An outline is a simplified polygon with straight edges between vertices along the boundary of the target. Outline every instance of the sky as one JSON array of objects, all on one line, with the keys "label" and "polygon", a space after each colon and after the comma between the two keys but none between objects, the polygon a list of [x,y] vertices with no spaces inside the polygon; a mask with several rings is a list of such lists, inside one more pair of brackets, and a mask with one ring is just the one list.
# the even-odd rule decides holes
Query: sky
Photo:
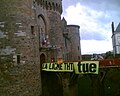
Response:
[{"label": "sky", "polygon": [[120,20],[120,0],[62,0],[63,5],[63,9],[62,18],[63,16],[66,20],[68,25],[71,24],[79,25],[80,26],[81,50],[82,54],[94,54],[105,53],[108,51],[112,51],[113,49],[112,44],[112,40],[111,38],[112,34],[111,23],[114,22],[115,26],[115,30]]}]

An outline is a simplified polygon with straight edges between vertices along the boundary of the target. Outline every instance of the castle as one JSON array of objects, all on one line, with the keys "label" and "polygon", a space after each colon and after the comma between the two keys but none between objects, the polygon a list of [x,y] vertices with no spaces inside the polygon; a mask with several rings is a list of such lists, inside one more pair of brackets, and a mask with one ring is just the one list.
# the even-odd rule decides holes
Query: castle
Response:
[{"label": "castle", "polygon": [[[81,60],[81,50],[80,41],[79,28],[81,28],[77,25],[68,25],[64,17],[61,21],[62,7],[62,0],[9,0],[4,1],[0,1],[1,5],[0,10],[1,15],[0,18],[0,61],[2,62],[1,66],[2,72],[1,70],[0,84],[2,83],[3,88],[2,86],[0,89],[1,90],[0,95],[5,95],[9,94],[11,96],[16,96],[16,94],[20,94],[20,96],[41,96],[42,92],[41,78],[46,78],[47,76],[45,77],[45,72],[43,77],[41,77],[41,67],[42,63],[47,62],[52,62],[60,60],[67,61],[77,60]],[[46,95],[44,96],[48,96],[50,95]],[[45,81],[42,82],[45,83]],[[54,96],[56,95],[51,95]]]}]

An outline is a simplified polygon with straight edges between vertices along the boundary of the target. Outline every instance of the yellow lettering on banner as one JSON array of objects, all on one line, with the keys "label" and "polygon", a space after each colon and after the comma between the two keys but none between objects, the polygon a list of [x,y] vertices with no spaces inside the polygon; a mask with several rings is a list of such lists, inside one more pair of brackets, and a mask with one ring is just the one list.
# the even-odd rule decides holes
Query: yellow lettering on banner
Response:
[{"label": "yellow lettering on banner", "polygon": [[76,74],[90,74],[88,73],[93,74],[98,74],[99,70],[99,61],[83,61],[81,62],[71,62],[67,63],[69,62],[65,63],[66,62],[62,63],[56,63],[58,62],[52,63],[46,63],[42,64],[42,70],[46,71],[61,72],[73,72],[73,70],[74,70]]},{"label": "yellow lettering on banner", "polygon": [[99,61],[83,61],[81,62],[76,62],[74,63],[75,73],[78,74],[90,74],[88,73],[93,74],[98,74],[99,70]]},{"label": "yellow lettering on banner", "polygon": [[42,70],[46,71],[50,71],[61,72],[73,72],[73,63],[60,63],[54,62],[56,63],[43,63],[42,68]]}]

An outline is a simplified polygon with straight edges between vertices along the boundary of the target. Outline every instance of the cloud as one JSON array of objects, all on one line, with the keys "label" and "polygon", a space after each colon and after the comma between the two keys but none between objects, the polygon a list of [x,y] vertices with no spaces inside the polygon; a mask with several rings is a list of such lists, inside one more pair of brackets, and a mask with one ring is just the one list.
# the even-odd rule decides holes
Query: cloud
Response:
[{"label": "cloud", "polygon": [[104,40],[109,37],[108,36],[108,35],[105,34],[109,34],[111,36],[110,22],[111,23],[109,20],[110,17],[102,11],[99,11],[99,12],[88,7],[84,6],[79,3],[77,4],[75,5],[77,6],[69,6],[66,10],[66,14],[64,14],[64,16],[66,19],[69,25],[70,24],[76,24],[80,25],[81,29],[80,28],[81,34],[81,39],[84,40],[92,40],[90,39],[99,40]]},{"label": "cloud", "polygon": [[111,51],[112,49],[112,44],[108,42],[113,42],[111,40],[107,41],[109,40],[104,40],[100,41],[96,40],[82,40],[81,43],[82,46],[81,47],[82,51],[81,49],[82,53],[82,54],[86,54],[97,53],[104,53],[108,51]]},{"label": "cloud", "polygon": [[[91,3],[91,0],[80,0],[81,2],[80,4],[78,1],[78,3],[67,7],[64,12],[63,15],[69,24],[75,24],[80,26],[80,33],[81,39],[82,53],[100,53],[112,50],[112,43],[111,38],[112,34],[111,29],[111,22],[114,21],[117,23],[118,23],[120,19],[117,17],[119,17],[118,8],[117,10],[118,6],[117,7],[110,3],[111,4],[107,4],[108,2],[107,0],[105,1],[107,2],[102,2],[97,0],[93,0]],[[112,0],[109,1],[114,2],[117,6],[117,3]],[[90,46],[92,47],[87,47]],[[108,10],[107,8],[108,6]],[[111,8],[112,10],[110,10]],[[113,9],[112,8],[113,6]]]},{"label": "cloud", "polygon": [[[76,0],[62,0],[63,5],[63,9],[65,9],[69,6],[74,5],[75,5],[80,1]],[[65,10],[63,10],[63,11],[64,11]]]},{"label": "cloud", "polygon": [[116,20],[120,20],[120,19],[118,19],[120,17],[120,11],[119,13],[120,7],[120,0],[92,0],[92,3],[91,0],[79,0],[81,4],[81,5],[88,6],[92,9],[99,11],[97,12],[102,11],[109,15],[111,19],[115,21],[116,22],[118,21]]},{"label": "cloud", "polygon": [[99,10],[111,10],[120,9],[119,4],[120,6],[120,0],[91,0],[93,1],[89,0],[78,0],[80,1],[82,5],[88,6],[94,9]]}]

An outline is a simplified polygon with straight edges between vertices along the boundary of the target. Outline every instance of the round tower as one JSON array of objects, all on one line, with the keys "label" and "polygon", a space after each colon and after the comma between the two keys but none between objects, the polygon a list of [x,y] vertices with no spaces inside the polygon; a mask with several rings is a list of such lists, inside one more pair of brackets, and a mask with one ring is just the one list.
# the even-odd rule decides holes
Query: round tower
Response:
[{"label": "round tower", "polygon": [[[49,62],[51,58],[55,59],[55,61],[59,59],[62,59],[63,57],[63,37],[61,25],[61,21],[62,5],[62,1],[60,0],[41,0],[37,1],[38,6],[40,6],[39,8],[43,11],[40,13],[43,20],[44,22],[45,20],[44,24],[46,28],[44,29],[47,29],[44,33],[48,35],[47,37],[49,42],[49,52],[47,52],[48,56],[49,56],[48,58]],[[41,27],[41,22],[40,25]]]},{"label": "round tower", "polygon": [[[54,52],[54,57],[56,60],[64,58],[63,57],[63,36],[62,31],[61,20],[62,6],[62,1],[60,0],[50,0],[50,2],[48,3],[52,4],[52,10],[48,10],[47,15],[48,13],[49,23],[50,29],[49,30],[49,34],[51,45],[56,48]],[[57,55],[58,56],[55,55],[56,53]]]},{"label": "round tower", "polygon": [[71,48],[72,60],[81,60],[81,50],[80,41],[80,37],[79,30],[80,26],[76,25],[67,25],[67,29],[69,33],[69,35],[71,42]]}]

